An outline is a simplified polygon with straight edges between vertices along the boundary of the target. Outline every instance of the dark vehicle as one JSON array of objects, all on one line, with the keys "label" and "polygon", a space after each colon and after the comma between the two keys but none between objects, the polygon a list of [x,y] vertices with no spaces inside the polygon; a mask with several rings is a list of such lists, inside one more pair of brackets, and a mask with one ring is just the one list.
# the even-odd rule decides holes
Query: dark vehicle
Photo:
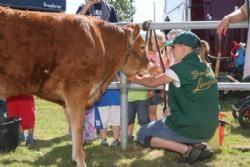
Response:
[{"label": "dark vehicle", "polygon": [[233,108],[232,113],[234,118],[237,119],[238,119],[240,126],[244,128],[250,128],[250,96],[245,97],[247,98],[241,99],[236,103],[237,104],[232,105],[232,110]]},{"label": "dark vehicle", "polygon": [[12,8],[21,9],[29,10],[40,11],[57,12],[64,12],[66,9],[66,0],[0,0],[0,5],[3,6],[7,6]]},{"label": "dark vehicle", "polygon": [[[189,2],[189,6],[191,10],[191,14],[190,15],[191,21],[202,21],[221,20],[225,15],[230,13],[244,4],[245,0],[190,0]],[[222,57],[227,57],[230,59],[222,59],[220,69],[221,72],[226,72],[230,68],[228,64],[229,64],[229,62],[233,61],[230,57],[230,52],[233,47],[234,47],[233,42],[233,41],[246,43],[247,39],[247,29],[230,29],[227,34],[225,38],[222,40],[221,51]],[[214,30],[194,30],[194,32],[198,34],[201,38],[209,42],[211,51],[210,53],[213,57],[217,57],[219,50],[219,42],[218,37],[216,33],[216,30],[212,29]],[[211,60],[214,65],[215,63],[215,59]]]}]

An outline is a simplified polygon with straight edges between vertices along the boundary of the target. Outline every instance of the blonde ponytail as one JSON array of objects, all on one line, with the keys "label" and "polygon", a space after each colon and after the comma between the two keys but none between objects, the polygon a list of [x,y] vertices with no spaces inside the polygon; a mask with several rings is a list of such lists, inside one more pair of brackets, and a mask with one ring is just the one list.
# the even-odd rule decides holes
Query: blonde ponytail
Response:
[{"label": "blonde ponytail", "polygon": [[204,40],[200,40],[200,44],[199,53],[201,60],[203,63],[207,63],[207,60],[210,49],[208,42],[207,42]]}]

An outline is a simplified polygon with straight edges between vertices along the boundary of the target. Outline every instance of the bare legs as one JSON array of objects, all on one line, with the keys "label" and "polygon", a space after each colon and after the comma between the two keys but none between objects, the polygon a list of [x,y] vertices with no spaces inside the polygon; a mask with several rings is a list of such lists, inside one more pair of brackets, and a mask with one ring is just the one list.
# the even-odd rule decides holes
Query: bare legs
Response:
[{"label": "bare legs", "polygon": [[[119,141],[120,137],[120,126],[112,126],[112,130],[113,136],[114,141]],[[107,128],[103,129],[100,129],[100,136],[102,140],[103,141],[107,139]]]},{"label": "bare legs", "polygon": [[152,138],[150,143],[151,147],[160,148],[166,149],[168,150],[182,154],[186,153],[188,150],[188,146],[184,144],[178,143],[177,142],[164,139],[163,139],[156,137],[152,137]]},{"label": "bare legs", "polygon": [[154,121],[157,120],[157,105],[149,105],[149,113],[150,121]]},{"label": "bare legs", "polygon": [[133,131],[134,125],[133,123],[131,124],[129,124],[128,127],[128,136],[132,136],[133,135]]}]

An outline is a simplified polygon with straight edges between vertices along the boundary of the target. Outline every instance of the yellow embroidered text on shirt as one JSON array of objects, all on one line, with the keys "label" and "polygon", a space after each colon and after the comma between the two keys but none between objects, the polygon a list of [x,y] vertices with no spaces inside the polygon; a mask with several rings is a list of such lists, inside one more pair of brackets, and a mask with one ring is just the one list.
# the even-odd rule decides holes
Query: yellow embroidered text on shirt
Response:
[{"label": "yellow embroidered text on shirt", "polygon": [[217,83],[216,82],[215,78],[214,80],[203,81],[203,80],[204,79],[200,78],[199,77],[197,87],[195,89],[194,88],[192,92],[195,93],[199,91],[200,91],[210,88],[213,84]]},{"label": "yellow embroidered text on shirt", "polygon": [[191,72],[192,76],[192,78],[193,80],[203,76],[213,76],[213,72],[212,74],[211,72],[208,68],[206,71],[193,71]]}]

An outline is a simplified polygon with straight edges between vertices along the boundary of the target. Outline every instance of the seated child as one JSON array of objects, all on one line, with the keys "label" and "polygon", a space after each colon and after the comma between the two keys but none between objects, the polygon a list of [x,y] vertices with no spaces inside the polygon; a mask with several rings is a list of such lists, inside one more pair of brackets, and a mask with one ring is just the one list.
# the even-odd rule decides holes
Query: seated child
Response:
[{"label": "seated child", "polygon": [[95,119],[95,115],[94,108],[91,108],[87,110],[86,109],[85,114],[84,128],[83,135],[83,140],[85,144],[93,144],[91,143],[95,140],[96,136]]}]

